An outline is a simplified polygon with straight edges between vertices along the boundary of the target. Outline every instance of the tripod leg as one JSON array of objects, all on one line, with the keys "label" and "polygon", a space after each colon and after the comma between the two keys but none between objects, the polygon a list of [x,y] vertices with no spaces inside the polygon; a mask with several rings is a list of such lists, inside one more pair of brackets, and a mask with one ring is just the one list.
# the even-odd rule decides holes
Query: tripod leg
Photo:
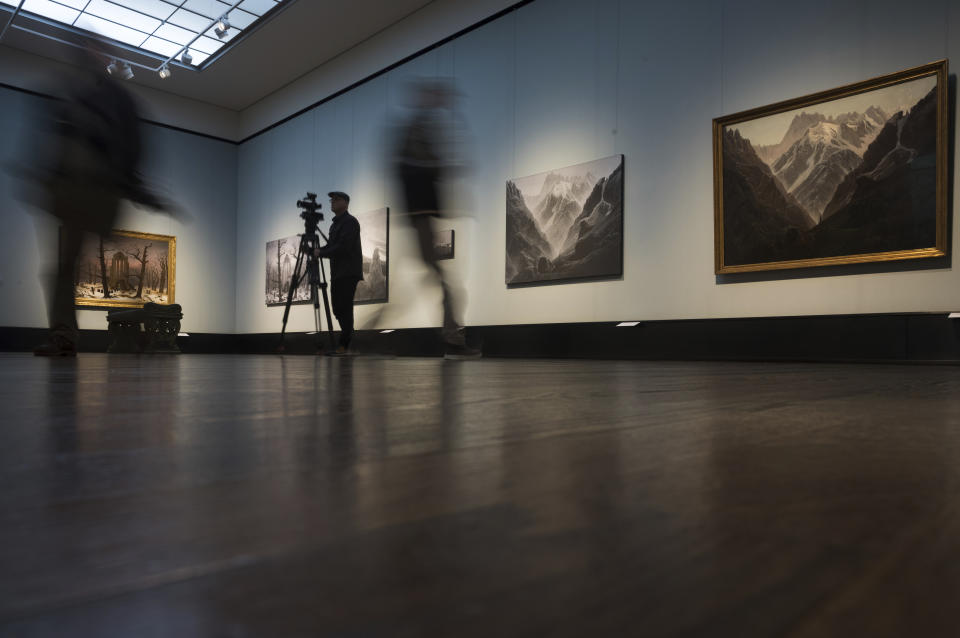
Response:
[{"label": "tripod leg", "polygon": [[280,338],[280,343],[277,350],[281,352],[285,349],[285,334],[292,300],[296,290],[300,283],[302,276],[301,272],[303,267],[305,250],[305,241],[302,237],[298,253],[298,255],[294,270],[291,276],[290,286],[288,291],[282,323],[282,328]]},{"label": "tripod leg", "polygon": [[323,304],[327,323],[329,343],[332,352],[335,348],[333,333],[332,320],[327,292],[327,283],[325,273],[322,262],[321,261],[319,268],[322,285],[320,288],[323,296]]},{"label": "tripod leg", "polygon": [[313,313],[315,321],[316,333],[316,350],[317,354],[322,354],[323,350],[322,339],[322,326],[320,318],[320,311],[319,307],[320,301],[320,292],[318,282],[313,278],[311,278],[311,293],[313,301]]}]

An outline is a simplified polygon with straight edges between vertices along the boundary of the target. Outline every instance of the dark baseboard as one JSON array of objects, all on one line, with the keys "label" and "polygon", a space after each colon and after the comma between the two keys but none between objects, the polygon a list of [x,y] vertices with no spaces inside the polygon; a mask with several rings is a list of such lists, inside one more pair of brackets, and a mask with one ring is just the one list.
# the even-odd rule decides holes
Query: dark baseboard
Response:
[{"label": "dark baseboard", "polygon": [[[960,321],[949,319],[946,313],[907,313],[895,314],[647,321],[632,327],[617,327],[615,322],[482,326],[467,328],[468,343],[481,346],[485,357],[675,360],[826,361],[922,363],[960,363]],[[353,348],[361,353],[377,353],[401,356],[439,356],[444,352],[437,328],[413,328],[383,334],[379,331],[357,331]],[[192,333],[177,340],[183,353],[224,354],[276,354],[280,334],[226,334]],[[0,329],[0,351],[28,351],[45,337],[44,329],[4,327]],[[286,354],[316,354],[318,341],[317,334],[289,333],[284,341]],[[107,331],[81,330],[81,352],[105,352],[109,342]],[[328,344],[326,332],[319,343]]]}]

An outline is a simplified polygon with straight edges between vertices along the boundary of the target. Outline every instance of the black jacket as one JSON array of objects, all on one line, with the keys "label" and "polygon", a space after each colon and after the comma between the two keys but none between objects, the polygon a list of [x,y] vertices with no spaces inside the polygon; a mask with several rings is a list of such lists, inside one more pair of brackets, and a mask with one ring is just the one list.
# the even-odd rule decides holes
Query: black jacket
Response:
[{"label": "black jacket", "polygon": [[319,249],[319,257],[328,257],[330,261],[331,280],[350,278],[358,280],[363,280],[363,265],[361,248],[360,227],[358,220],[346,210],[342,215],[334,217],[329,230],[328,243]]}]

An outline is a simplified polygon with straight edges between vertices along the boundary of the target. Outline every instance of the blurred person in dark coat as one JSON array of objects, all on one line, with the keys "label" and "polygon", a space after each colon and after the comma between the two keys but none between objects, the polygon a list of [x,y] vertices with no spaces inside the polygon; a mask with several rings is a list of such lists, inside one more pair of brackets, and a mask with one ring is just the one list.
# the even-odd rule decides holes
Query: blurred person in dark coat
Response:
[{"label": "blurred person in dark coat", "polygon": [[413,109],[396,133],[394,165],[396,175],[402,187],[410,222],[416,233],[421,258],[439,281],[443,294],[443,324],[441,333],[446,346],[446,357],[451,358],[479,357],[480,351],[467,346],[462,328],[462,322],[454,292],[457,287],[439,265],[433,242],[436,221],[447,209],[443,197],[445,181],[465,167],[461,149],[465,129],[456,107],[457,92],[451,80],[439,78],[421,79],[413,87]]},{"label": "blurred person in dark coat", "polygon": [[78,329],[75,308],[74,271],[84,232],[105,235],[111,231],[123,199],[152,208],[173,212],[173,206],[145,187],[138,172],[141,160],[141,138],[138,108],[133,98],[119,81],[105,71],[107,61],[98,50],[99,44],[89,40],[80,52],[70,73],[61,80],[62,98],[48,100],[47,111],[41,114],[32,131],[31,147],[13,172],[23,179],[22,198],[56,217],[60,226],[60,247],[58,263],[54,272],[44,274],[50,332],[47,341],[33,351],[39,356],[74,356],[77,350]]}]

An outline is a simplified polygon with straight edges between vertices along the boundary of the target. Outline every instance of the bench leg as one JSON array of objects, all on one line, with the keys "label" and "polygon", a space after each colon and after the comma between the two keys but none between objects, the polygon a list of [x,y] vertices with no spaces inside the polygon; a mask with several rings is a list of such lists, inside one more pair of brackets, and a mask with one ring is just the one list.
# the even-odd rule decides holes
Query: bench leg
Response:
[{"label": "bench leg", "polygon": [[147,338],[144,353],[179,353],[180,351],[176,342],[176,338],[180,330],[180,320],[169,318],[148,318],[144,323],[145,332]]}]

